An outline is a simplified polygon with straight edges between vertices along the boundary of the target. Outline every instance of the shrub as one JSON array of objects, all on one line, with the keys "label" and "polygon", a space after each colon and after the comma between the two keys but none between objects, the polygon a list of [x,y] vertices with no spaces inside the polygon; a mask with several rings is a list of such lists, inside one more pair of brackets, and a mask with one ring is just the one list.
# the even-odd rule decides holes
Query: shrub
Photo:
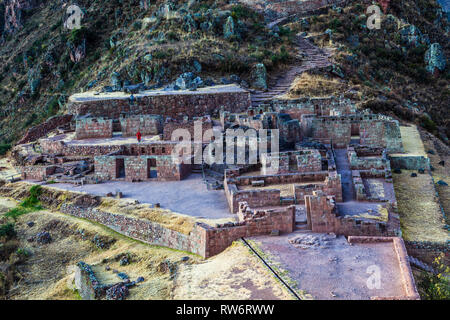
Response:
[{"label": "shrub", "polygon": [[420,285],[423,289],[422,297],[426,300],[450,300],[450,282],[448,276],[450,272],[450,267],[444,265],[444,255],[443,253],[438,257],[436,258],[433,264],[438,273],[435,274],[424,272],[422,282],[421,280]]},{"label": "shrub", "polygon": [[435,131],[437,128],[436,123],[431,119],[428,116],[424,115],[420,117],[420,119],[422,127],[423,127],[429,131]]},{"label": "shrub", "polygon": [[27,208],[31,208],[36,206],[39,205],[39,201],[38,198],[40,195],[42,191],[42,187],[39,185],[35,185],[30,188],[30,196],[24,199],[22,203],[21,204],[22,207]]},{"label": "shrub", "polygon": [[28,250],[24,248],[18,248],[16,253],[21,256],[26,257],[30,256],[31,254],[32,253]]},{"label": "shrub", "polygon": [[330,22],[329,27],[329,28],[333,30],[337,30],[338,28],[342,26],[342,22],[339,19],[335,18]]},{"label": "shrub", "polygon": [[231,14],[234,19],[251,18],[255,19],[257,18],[257,14],[249,8],[245,6],[241,5],[236,5],[232,7],[232,12]]},{"label": "shrub", "polygon": [[20,216],[37,210],[41,210],[42,208],[38,199],[38,198],[42,191],[42,189],[40,185],[35,185],[30,188],[30,196],[26,198],[22,201],[18,207],[11,209],[6,213],[5,214],[6,217],[12,218],[15,220]]},{"label": "shrub", "polygon": [[11,148],[11,144],[0,144],[0,155],[5,155],[7,151],[9,151]]},{"label": "shrub", "polygon": [[87,34],[87,29],[84,27],[80,27],[82,28],[74,29],[73,29],[68,37],[68,41],[71,43],[75,45],[77,45],[81,44],[82,40],[86,38]]},{"label": "shrub", "polygon": [[10,223],[6,224],[0,225],[0,237],[12,238],[13,237],[17,234],[16,233],[14,229],[14,225],[13,223]]}]

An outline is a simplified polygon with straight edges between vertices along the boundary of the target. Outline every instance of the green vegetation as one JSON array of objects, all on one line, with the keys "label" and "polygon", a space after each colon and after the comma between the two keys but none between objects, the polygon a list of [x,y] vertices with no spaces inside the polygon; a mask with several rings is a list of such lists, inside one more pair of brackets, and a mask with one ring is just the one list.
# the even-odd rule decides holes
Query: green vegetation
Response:
[{"label": "green vegetation", "polygon": [[6,217],[11,218],[15,220],[20,216],[25,214],[39,210],[42,210],[42,207],[38,198],[42,191],[41,185],[35,185],[30,188],[30,195],[21,202],[18,207],[9,210],[5,215]]},{"label": "green vegetation", "polygon": [[370,103],[374,106],[383,107],[373,111],[393,115],[421,126],[433,134],[446,130],[447,136],[450,136],[447,107],[448,103],[448,67],[442,72],[430,74],[425,56],[432,43],[438,43],[442,46],[444,56],[450,56],[446,31],[449,25],[446,19],[437,15],[439,5],[435,1],[413,0],[390,1],[388,15],[383,15],[380,30],[368,30],[364,4],[350,3],[342,8],[331,9],[326,13],[305,18],[303,22],[295,22],[288,25],[297,32],[309,32],[317,35],[314,42],[320,46],[332,46],[338,49],[334,56],[335,63],[348,72],[345,80],[358,87],[359,97],[364,97],[363,103],[380,100],[384,107],[378,102]]},{"label": "green vegetation", "polygon": [[19,256],[28,257],[31,255],[31,252],[28,250],[24,248],[18,248],[16,252]]},{"label": "green vegetation", "polygon": [[7,151],[9,151],[11,148],[11,144],[0,144],[0,155],[5,155]]},{"label": "green vegetation", "polygon": [[8,224],[4,224],[0,225],[0,238],[2,238],[4,237],[8,239],[11,238],[13,238],[16,234],[13,223],[6,223]]},{"label": "green vegetation", "polygon": [[435,259],[434,266],[438,273],[436,274],[425,272],[422,275],[422,279],[419,284],[423,290],[422,294],[422,298],[426,300],[450,300],[450,267],[446,266],[443,261],[444,260],[444,256],[443,252],[440,256]]}]

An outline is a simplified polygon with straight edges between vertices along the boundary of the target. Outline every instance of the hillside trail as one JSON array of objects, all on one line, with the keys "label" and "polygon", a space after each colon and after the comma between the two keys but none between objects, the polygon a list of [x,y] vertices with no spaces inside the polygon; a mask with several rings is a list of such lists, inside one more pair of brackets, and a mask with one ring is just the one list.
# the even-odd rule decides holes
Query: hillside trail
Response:
[{"label": "hillside trail", "polygon": [[[330,58],[332,55],[332,50],[318,48],[302,35],[297,34],[294,41],[297,50],[296,57],[302,56],[302,60],[301,64],[296,64],[292,65],[285,71],[268,80],[268,90],[251,90],[251,97],[252,107],[256,107],[261,104],[283,94],[287,93],[292,84],[297,77],[304,72],[309,70],[325,68],[332,65]],[[282,17],[271,21],[266,25],[270,29],[286,21],[288,21],[289,17]]]}]

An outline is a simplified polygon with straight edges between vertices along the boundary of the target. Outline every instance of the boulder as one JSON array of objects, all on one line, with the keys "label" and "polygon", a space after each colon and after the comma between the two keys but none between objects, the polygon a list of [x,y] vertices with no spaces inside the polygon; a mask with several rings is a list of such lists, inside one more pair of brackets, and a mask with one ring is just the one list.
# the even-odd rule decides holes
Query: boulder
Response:
[{"label": "boulder", "polygon": [[266,68],[263,63],[259,63],[254,66],[254,67],[251,74],[252,84],[251,82],[252,87],[257,88],[255,89],[267,90],[268,86],[267,85],[267,72]]},{"label": "boulder", "polygon": [[113,72],[111,75],[111,87],[113,91],[118,91],[122,90],[122,82],[120,76],[121,75],[117,72]]},{"label": "boulder", "polygon": [[225,39],[228,39],[235,35],[235,26],[233,18],[230,15],[227,19],[225,24],[223,28],[224,36]]},{"label": "boulder", "polygon": [[427,71],[433,74],[439,73],[439,71],[443,71],[445,69],[446,65],[446,58],[443,50],[441,45],[438,43],[433,43],[426,52],[425,55],[425,59],[426,67]]},{"label": "boulder", "polygon": [[50,233],[46,231],[45,231],[38,233],[36,236],[36,241],[41,244],[49,244],[52,240]]}]

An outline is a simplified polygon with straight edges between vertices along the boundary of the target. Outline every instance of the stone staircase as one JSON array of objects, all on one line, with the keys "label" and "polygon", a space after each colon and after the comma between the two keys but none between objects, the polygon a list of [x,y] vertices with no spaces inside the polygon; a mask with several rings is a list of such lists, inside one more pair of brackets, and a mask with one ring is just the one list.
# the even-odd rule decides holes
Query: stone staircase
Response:
[{"label": "stone staircase", "polygon": [[192,168],[191,172],[192,170],[192,173],[196,173],[201,174],[203,173],[202,166],[203,165],[197,164],[193,164]]},{"label": "stone staircase", "polygon": [[251,95],[252,107],[255,107],[278,96],[286,93],[297,76],[306,71],[314,69],[318,69],[327,67],[331,65],[329,58],[331,55],[330,53],[313,45],[310,41],[299,35],[297,35],[296,43],[298,50],[298,55],[303,58],[302,64],[293,66],[286,72],[269,81],[269,88],[267,91],[257,90],[251,91]]}]

